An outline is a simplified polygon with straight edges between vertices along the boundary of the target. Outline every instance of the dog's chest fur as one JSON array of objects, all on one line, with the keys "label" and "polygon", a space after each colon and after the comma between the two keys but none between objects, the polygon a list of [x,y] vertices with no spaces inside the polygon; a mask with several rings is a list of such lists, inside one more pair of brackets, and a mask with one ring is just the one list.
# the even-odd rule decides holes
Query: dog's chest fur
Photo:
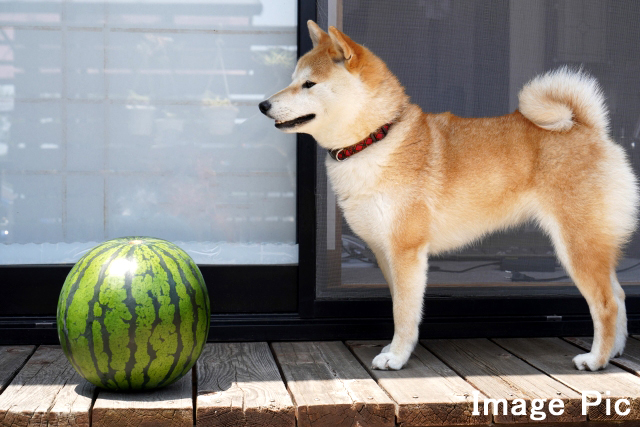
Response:
[{"label": "dog's chest fur", "polygon": [[326,161],[327,171],[330,183],[337,196],[338,203],[351,229],[371,246],[381,249],[385,247],[393,228],[393,224],[397,214],[397,207],[402,205],[402,192],[394,191],[389,185],[387,174],[391,168],[388,162],[393,142],[386,139],[379,144],[388,143],[386,147],[380,146],[372,147],[343,162],[337,162],[328,156]]}]

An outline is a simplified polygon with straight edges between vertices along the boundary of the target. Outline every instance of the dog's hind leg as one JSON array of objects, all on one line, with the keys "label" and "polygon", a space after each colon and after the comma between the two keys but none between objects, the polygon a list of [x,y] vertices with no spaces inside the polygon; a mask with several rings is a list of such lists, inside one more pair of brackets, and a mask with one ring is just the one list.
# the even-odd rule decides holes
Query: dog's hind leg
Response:
[{"label": "dog's hind leg", "polygon": [[615,271],[612,271],[611,276],[611,281],[618,306],[618,311],[616,331],[616,335],[612,357],[617,357],[623,354],[628,335],[627,328],[627,320],[625,302],[625,293],[617,279]]},{"label": "dog's hind leg", "polygon": [[624,306],[624,293],[612,273],[614,268],[618,251],[615,237],[610,235],[600,228],[598,224],[575,214],[571,215],[557,215],[552,219],[548,217],[541,221],[542,226],[548,231],[553,241],[558,257],[588,303],[594,326],[594,339],[590,353],[577,355],[573,360],[577,369],[594,371],[606,367],[611,357],[623,350],[626,337],[626,316]]},{"label": "dog's hind leg", "polygon": [[427,244],[422,247],[397,251],[390,258],[388,275],[391,283],[394,325],[394,335],[391,344],[385,347],[382,352],[373,359],[372,368],[384,370],[390,369],[395,370],[401,369],[407,362],[418,340],[419,326],[422,316],[423,297],[426,286],[427,262]]},{"label": "dog's hind leg", "polygon": [[621,316],[625,318],[624,311],[624,305],[620,305],[613,292],[609,276],[610,275],[594,271],[591,278],[586,278],[587,270],[573,275],[575,281],[589,305],[594,327],[594,337],[591,352],[576,356],[573,361],[577,369],[594,371],[606,367],[611,357],[614,357],[617,352],[616,345],[619,336],[624,338],[620,340],[620,353],[624,348],[626,340],[626,330],[618,330],[619,327],[623,327],[618,321]]}]

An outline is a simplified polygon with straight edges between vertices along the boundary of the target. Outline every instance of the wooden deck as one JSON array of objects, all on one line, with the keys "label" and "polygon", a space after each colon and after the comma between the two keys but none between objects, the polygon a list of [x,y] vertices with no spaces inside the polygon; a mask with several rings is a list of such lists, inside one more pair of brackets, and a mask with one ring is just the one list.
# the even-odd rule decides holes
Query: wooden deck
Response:
[{"label": "wooden deck", "polygon": [[[630,338],[624,356],[615,360],[606,370],[592,373],[574,370],[571,358],[590,346],[590,338],[534,338],[515,339],[424,340],[416,349],[407,366],[402,371],[372,371],[369,364],[384,343],[365,341],[334,342],[212,343],[207,345],[194,371],[172,386],[151,392],[124,394],[98,390],[76,374],[58,346],[0,346],[0,426],[137,426],[141,427],[164,426],[301,426],[405,426],[519,425],[536,424],[571,426],[640,425],[640,338]],[[597,391],[603,397],[599,405],[593,401]],[[474,414],[474,400],[478,400],[478,412]],[[588,405],[583,415],[583,395]],[[483,413],[486,400],[488,414]]]}]

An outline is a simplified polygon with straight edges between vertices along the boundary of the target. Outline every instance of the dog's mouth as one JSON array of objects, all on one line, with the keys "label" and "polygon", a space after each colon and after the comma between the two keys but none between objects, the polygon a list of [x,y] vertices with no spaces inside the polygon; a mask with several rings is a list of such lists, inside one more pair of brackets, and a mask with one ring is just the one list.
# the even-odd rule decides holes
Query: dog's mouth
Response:
[{"label": "dog's mouth", "polygon": [[289,121],[275,121],[275,127],[279,129],[288,129],[296,127],[306,123],[314,119],[316,114],[308,114]]}]

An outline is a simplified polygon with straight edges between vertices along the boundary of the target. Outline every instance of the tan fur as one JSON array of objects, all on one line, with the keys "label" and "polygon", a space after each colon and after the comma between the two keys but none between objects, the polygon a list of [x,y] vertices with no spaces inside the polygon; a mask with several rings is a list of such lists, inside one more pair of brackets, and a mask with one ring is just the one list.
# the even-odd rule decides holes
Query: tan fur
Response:
[{"label": "tan fur", "polygon": [[[472,119],[457,117],[449,113],[435,114],[423,113],[418,106],[410,104],[402,86],[379,58],[332,27],[327,35],[313,22],[308,23],[315,49],[300,58],[291,86],[270,98],[274,108],[266,114],[280,121],[312,113],[317,117],[293,131],[310,133],[322,147],[332,149],[352,145],[386,122],[395,121],[385,139],[341,163],[327,157],[327,172],[345,216],[352,229],[369,244],[376,256],[392,292],[395,329],[393,341],[372,361],[375,369],[399,369],[405,364],[417,340],[427,268],[427,255],[452,250],[476,241],[488,233],[534,219],[551,238],[559,258],[589,304],[594,323],[594,344],[591,352],[573,359],[578,369],[599,369],[605,367],[611,357],[623,351],[627,334],[623,292],[614,274],[621,248],[635,228],[638,205],[638,187],[625,153],[607,136],[608,116],[597,82],[584,73],[563,69],[541,76],[524,87],[519,97],[522,110],[500,117]],[[300,89],[300,83],[311,79],[317,85],[310,89]]]}]

